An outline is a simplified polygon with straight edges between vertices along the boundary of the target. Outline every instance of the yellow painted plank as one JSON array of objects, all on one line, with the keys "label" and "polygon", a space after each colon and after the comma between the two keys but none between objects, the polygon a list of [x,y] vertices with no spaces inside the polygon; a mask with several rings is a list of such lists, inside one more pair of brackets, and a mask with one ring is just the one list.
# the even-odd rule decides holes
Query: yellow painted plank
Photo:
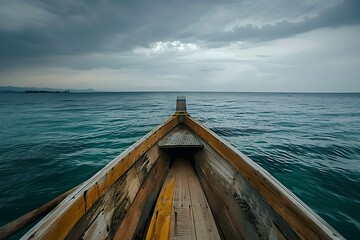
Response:
[{"label": "yellow painted plank", "polygon": [[172,207],[173,195],[175,183],[175,178],[167,178],[161,191],[156,207],[154,211],[146,237],[146,240],[155,239],[168,239],[169,232],[170,226],[170,216]]}]

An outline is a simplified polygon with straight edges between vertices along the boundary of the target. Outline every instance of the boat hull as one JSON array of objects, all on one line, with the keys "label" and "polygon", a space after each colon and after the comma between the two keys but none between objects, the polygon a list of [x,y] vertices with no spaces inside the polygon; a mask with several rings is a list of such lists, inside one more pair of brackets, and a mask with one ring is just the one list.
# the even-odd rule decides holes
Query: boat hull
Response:
[{"label": "boat hull", "polygon": [[[76,238],[91,239],[154,239],[160,236],[171,238],[215,239],[343,239],[340,235],[308,207],[265,170],[228,143],[187,114],[175,114],[163,124],[148,134],[123,153],[90,179],[81,185],[58,206],[26,234],[22,239],[72,239]],[[173,189],[168,177],[174,175]],[[177,167],[180,161],[184,164],[185,168]],[[185,175],[187,180],[183,180]],[[188,200],[185,196],[190,196]]]}]

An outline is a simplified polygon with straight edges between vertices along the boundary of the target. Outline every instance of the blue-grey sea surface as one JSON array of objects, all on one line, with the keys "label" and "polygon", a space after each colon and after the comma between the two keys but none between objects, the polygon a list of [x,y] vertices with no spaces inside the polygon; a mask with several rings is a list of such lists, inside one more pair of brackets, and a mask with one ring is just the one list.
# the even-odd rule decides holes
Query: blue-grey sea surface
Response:
[{"label": "blue-grey sea surface", "polygon": [[0,93],[0,226],[41,205],[92,176],[119,154],[141,137],[168,118],[175,110],[176,95],[186,95],[190,114],[219,135],[227,140],[273,175],[345,237],[349,239],[359,239],[360,233],[360,94],[239,93],[190,93]]}]

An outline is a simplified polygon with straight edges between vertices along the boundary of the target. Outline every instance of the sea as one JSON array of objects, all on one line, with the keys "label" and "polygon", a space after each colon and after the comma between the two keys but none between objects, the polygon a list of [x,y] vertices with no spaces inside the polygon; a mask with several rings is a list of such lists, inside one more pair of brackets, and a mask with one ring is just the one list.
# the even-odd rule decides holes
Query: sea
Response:
[{"label": "sea", "polygon": [[179,92],[132,92],[128,93],[0,93],[0,226],[38,207],[69,189],[89,178],[137,140],[170,117],[175,111],[176,99],[178,95],[186,96],[188,112],[196,119],[225,139],[269,172],[347,239],[360,239],[360,94],[290,93],[253,93]]}]

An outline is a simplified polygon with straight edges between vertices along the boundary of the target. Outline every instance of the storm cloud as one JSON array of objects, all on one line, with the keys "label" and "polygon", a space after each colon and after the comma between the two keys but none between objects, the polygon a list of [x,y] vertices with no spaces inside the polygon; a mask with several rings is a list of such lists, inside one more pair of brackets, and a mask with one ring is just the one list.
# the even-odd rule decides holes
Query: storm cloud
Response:
[{"label": "storm cloud", "polygon": [[210,41],[214,41],[218,40],[225,41],[265,41],[288,37],[294,35],[307,32],[314,30],[328,27],[333,28],[343,26],[360,24],[360,16],[359,12],[360,6],[360,1],[353,0],[349,0],[335,6],[329,7],[322,11],[316,16],[311,17],[305,16],[300,21],[282,20],[273,24],[269,24],[259,27],[252,24],[248,24],[244,26],[237,26],[225,33],[221,32],[212,35],[207,39]]},{"label": "storm cloud", "polygon": [[[294,77],[298,68],[307,68],[308,59],[326,60],[342,58],[342,62],[348,62],[337,72],[348,71],[348,88],[360,87],[353,79],[358,70],[350,68],[359,62],[357,39],[351,39],[359,36],[360,14],[360,2],[355,0],[305,1],[266,0],[248,1],[218,1],[212,0],[192,1],[188,0],[168,1],[163,0],[147,1],[69,1],[40,1],[6,0],[0,2],[0,85],[44,85],[52,87],[91,87],[101,90],[115,89],[120,90],[166,90],[201,90],[202,84],[206,82],[209,90],[216,89],[225,82],[227,87],[222,90],[279,91],[321,91],[321,86],[324,82],[308,87],[297,82],[303,75]],[[339,39],[345,46],[333,46],[331,38],[327,44],[317,44],[331,36],[338,36],[340,31],[344,37]],[[194,89],[185,87],[195,79],[199,82]],[[294,87],[282,89],[280,85],[286,84],[286,77]],[[321,76],[329,75],[319,66]],[[332,91],[333,89],[324,88],[324,91]],[[105,80],[106,84],[101,85],[100,81]],[[281,47],[290,44],[291,48]]]}]

